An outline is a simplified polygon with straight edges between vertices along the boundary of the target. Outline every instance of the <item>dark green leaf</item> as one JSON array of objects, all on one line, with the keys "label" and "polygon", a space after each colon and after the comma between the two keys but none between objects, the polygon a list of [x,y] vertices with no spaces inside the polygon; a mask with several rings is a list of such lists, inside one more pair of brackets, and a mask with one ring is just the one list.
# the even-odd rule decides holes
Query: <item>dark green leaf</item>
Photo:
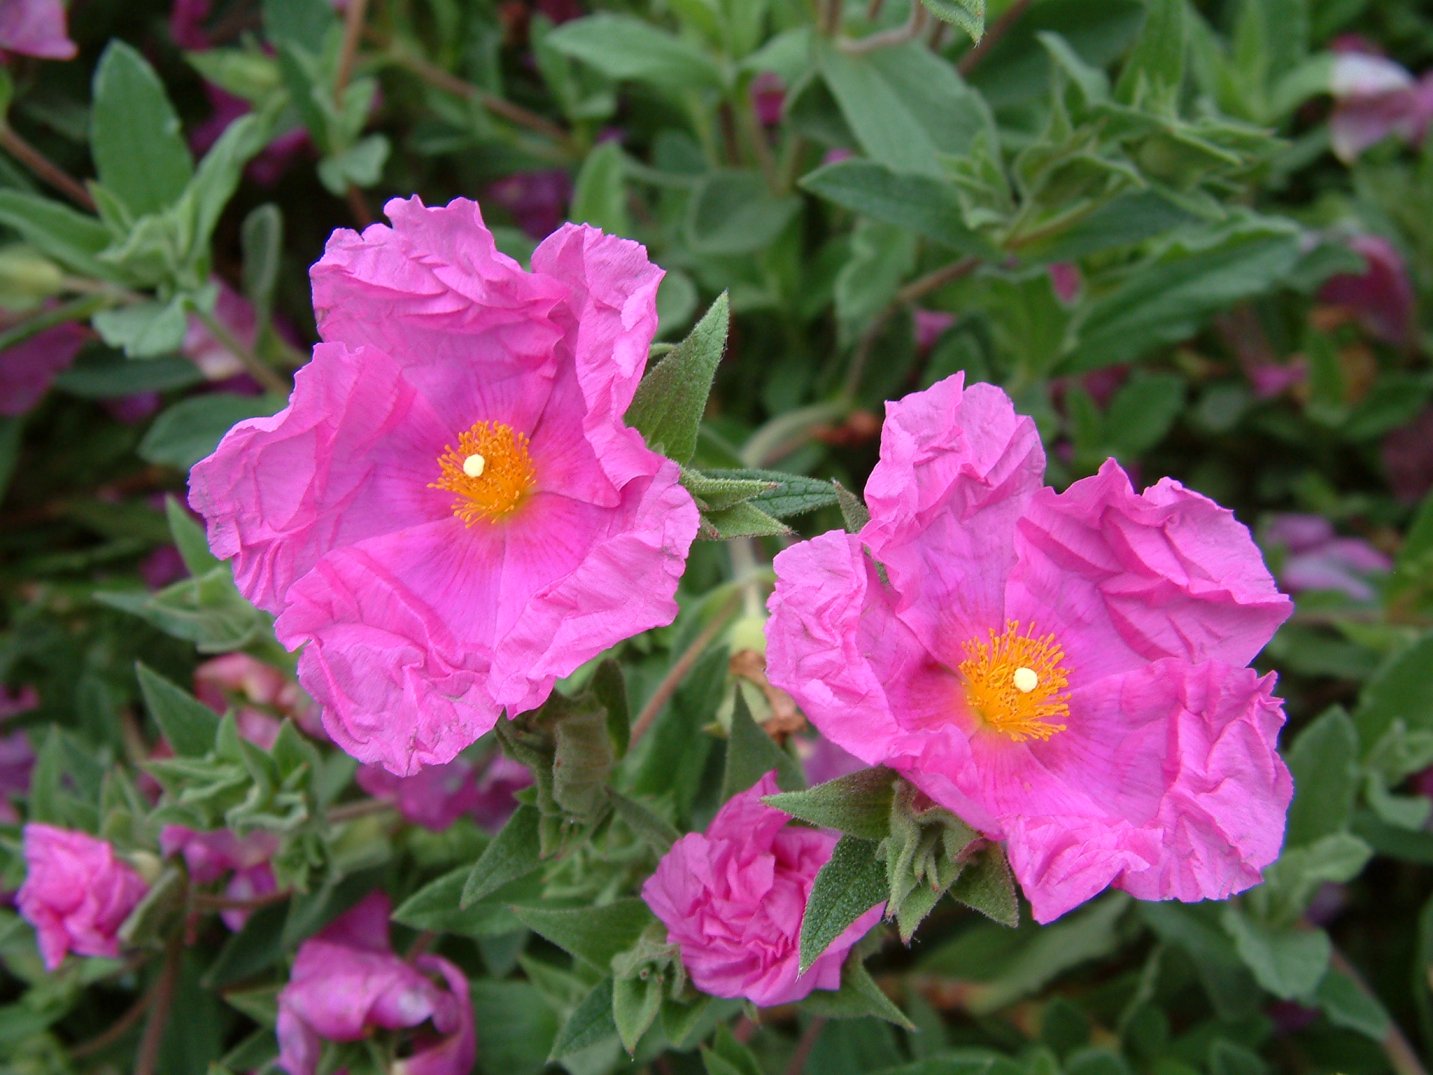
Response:
[{"label": "dark green leaf", "polygon": [[726,347],[729,318],[728,296],[724,292],[715,301],[685,340],[662,359],[642,380],[626,416],[628,423],[642,432],[649,445],[680,463],[688,462],[695,451],[698,430],[718,364]]},{"label": "dark green leaf", "polygon": [[96,255],[108,247],[113,237],[101,223],[56,201],[15,190],[0,190],[0,223],[13,228],[38,249],[73,270],[99,279],[112,280],[116,278],[115,270],[97,259]]},{"label": "dark green leaf", "polygon": [[204,380],[204,374],[193,361],[178,356],[158,357],[137,363],[128,361],[111,352],[94,351],[82,357],[75,365],[61,373],[55,382],[56,388],[76,396],[92,399],[109,399],[144,392],[157,392],[194,386]]},{"label": "dark green leaf", "polygon": [[611,802],[618,818],[640,837],[659,855],[663,855],[681,835],[675,827],[639,802],[614,791],[610,793]]},{"label": "dark green leaf", "polygon": [[1147,15],[1136,46],[1124,63],[1116,90],[1117,97],[1124,102],[1133,102],[1142,84],[1149,89],[1159,85],[1170,95],[1180,87],[1183,77],[1186,43],[1184,16],[1184,0],[1147,0]]},{"label": "dark green leaf", "polygon": [[823,480],[762,469],[710,469],[703,472],[705,477],[712,480],[749,482],[760,487],[751,496],[742,498],[773,517],[784,518],[801,514],[837,503],[838,497],[832,483]]},{"label": "dark green leaf", "polygon": [[536,870],[541,864],[538,839],[539,814],[535,807],[520,804],[502,830],[482,852],[464,883],[458,906],[464,909],[507,884]]},{"label": "dark green leaf", "polygon": [[859,496],[853,492],[844,488],[839,482],[833,480],[832,485],[834,486],[845,526],[849,533],[858,533],[869,522],[870,516],[869,510]]},{"label": "dark green leaf", "polygon": [[1019,921],[1019,909],[1012,876],[1003,851],[998,844],[989,844],[970,859],[949,890],[952,898],[1005,926],[1016,927]]},{"label": "dark green leaf", "polygon": [[1346,712],[1337,707],[1327,711],[1300,732],[1288,754],[1288,763],[1293,777],[1294,793],[1286,827],[1285,848],[1306,844],[1346,827],[1352,811],[1358,783],[1358,739],[1353,723]]},{"label": "dark green leaf", "polygon": [[639,1041],[655,1020],[659,1012],[665,989],[664,983],[654,974],[643,977],[620,978],[614,981],[612,1018],[618,1032],[619,1039],[629,1055],[634,1052]]},{"label": "dark green leaf", "polygon": [[616,1031],[613,1012],[614,983],[612,977],[606,977],[583,998],[562,1026],[553,1042],[548,1059],[554,1061],[612,1036]]},{"label": "dark green leaf", "polygon": [[461,906],[461,898],[471,870],[466,866],[460,866],[424,886],[402,903],[393,913],[393,919],[414,928],[448,932],[477,937],[505,934],[517,929],[521,924],[507,904],[508,899],[533,900],[541,896],[541,877],[531,872],[498,888],[485,899]]},{"label": "dark green leaf", "polygon": [[1320,929],[1275,928],[1256,921],[1234,906],[1224,908],[1221,920],[1227,932],[1233,937],[1237,951],[1261,986],[1279,998],[1287,1000],[1309,999],[1327,971],[1332,947],[1327,934]]},{"label": "dark green leaf", "polygon": [[321,51],[327,31],[338,29],[339,24],[332,5],[322,0],[263,0],[262,6],[264,30],[269,40],[275,44],[293,44],[309,50]]},{"label": "dark green leaf", "polygon": [[827,863],[817,875],[802,921],[800,940],[800,963],[804,973],[831,944],[865,913],[885,900],[888,890],[884,858],[878,853],[876,842],[847,835],[841,837]]},{"label": "dark green leaf", "polygon": [[956,26],[964,32],[975,42],[979,42],[984,34],[985,12],[985,0],[921,0],[927,9],[939,19]]},{"label": "dark green leaf", "polygon": [[862,770],[831,780],[805,791],[792,791],[765,797],[763,802],[812,824],[830,828],[861,839],[879,841],[888,835],[895,774],[887,769],[877,767]]},{"label": "dark green leaf", "polygon": [[165,510],[169,531],[187,569],[191,575],[199,575],[216,567],[221,563],[211,552],[204,528],[189,514],[175,497],[168,495],[165,499]]},{"label": "dark green leaf", "polygon": [[210,394],[180,401],[162,412],[155,420],[139,445],[138,454],[146,461],[186,471],[201,459],[212,453],[225,433],[238,422],[255,416],[272,414],[283,405],[283,401],[271,396],[240,396],[224,394]]},{"label": "dark green leaf", "polygon": [[559,1030],[558,1020],[534,986],[527,982],[514,980],[496,981],[477,979],[470,984],[476,1024],[482,1028],[482,1071],[504,1075],[538,1075],[546,1069],[549,1046]]},{"label": "dark green leaf", "polygon": [[220,722],[219,715],[189,694],[140,663],[136,669],[140,687],[148,709],[176,754],[182,757],[203,757],[214,749]]},{"label": "dark green leaf", "polygon": [[631,234],[631,219],[627,207],[626,167],[619,143],[608,141],[597,146],[587,155],[577,175],[568,216],[573,222],[590,224],[616,235]]},{"label": "dark green leaf", "polygon": [[243,283],[244,293],[254,305],[259,325],[265,325],[269,320],[283,252],[283,217],[278,205],[266,203],[253,209],[244,220],[241,230],[243,254]]},{"label": "dark green leaf", "polygon": [[1363,691],[1354,717],[1364,754],[1369,755],[1398,720],[1402,720],[1408,728],[1433,728],[1433,709],[1428,700],[1428,669],[1433,666],[1433,632],[1425,634],[1385,662]]},{"label": "dark green leaf", "polygon": [[719,170],[707,174],[697,183],[690,202],[686,225],[686,236],[693,250],[702,254],[718,256],[733,256],[753,254],[771,246],[800,210],[800,200],[793,196],[774,196],[767,183],[755,172]]},{"label": "dark green leaf", "polygon": [[1382,1042],[1389,1028],[1390,1016],[1378,998],[1359,986],[1352,978],[1338,970],[1330,969],[1318,986],[1315,995],[1316,1002],[1333,1024],[1353,1030],[1377,1042]]},{"label": "dark green leaf", "polygon": [[810,1014],[831,1018],[855,1018],[873,1016],[911,1031],[915,1027],[906,1015],[879,987],[861,961],[853,956],[843,966],[840,987],[835,991],[813,991],[802,1004],[803,1009]]},{"label": "dark green leaf", "polygon": [[522,923],[557,946],[604,972],[609,969],[613,957],[636,942],[645,928],[654,921],[652,913],[640,898],[625,898],[597,907],[558,909],[535,906],[514,906],[511,911]]},{"label": "dark green leaf", "polygon": [[779,786],[791,790],[799,789],[803,783],[799,769],[791,756],[777,746],[764,730],[755,723],[741,691],[736,690],[721,795],[723,802],[751,787],[769,771],[775,770]]},{"label": "dark green leaf", "polygon": [[838,205],[873,219],[908,229],[964,254],[989,254],[994,250],[986,239],[966,225],[961,203],[954,185],[937,177],[898,172],[880,162],[853,160],[828,164],[805,175],[799,183],[803,188]]},{"label": "dark green leaf", "polygon": [[680,91],[703,88],[720,88],[724,81],[721,71],[707,55],[686,42],[642,20],[624,15],[598,14],[564,23],[545,36],[548,45],[595,68],[613,79],[638,81]]},{"label": "dark green leaf", "polygon": [[718,1027],[709,1047],[704,1046],[701,1051],[702,1060],[708,1075],[764,1075],[761,1065],[750,1049],[736,1039],[727,1025],[723,1024]]},{"label": "dark green leaf", "polygon": [[101,184],[119,199],[135,218],[162,210],[177,202],[193,174],[193,165],[178,118],[157,75],[141,55],[123,41],[112,39],[101,57],[94,78],[90,147]]}]

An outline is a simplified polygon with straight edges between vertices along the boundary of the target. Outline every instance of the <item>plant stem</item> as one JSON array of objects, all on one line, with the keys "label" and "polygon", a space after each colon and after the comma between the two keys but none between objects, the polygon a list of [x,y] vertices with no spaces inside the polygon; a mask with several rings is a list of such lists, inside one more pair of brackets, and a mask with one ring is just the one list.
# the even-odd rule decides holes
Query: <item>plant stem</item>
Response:
[{"label": "plant stem", "polygon": [[629,742],[634,745],[649,728],[659,713],[701,656],[735,615],[741,605],[741,593],[733,593],[677,659],[657,686],[633,723]]},{"label": "plant stem", "polygon": [[150,991],[149,1013],[136,1055],[134,1070],[137,1075],[153,1075],[157,1065],[178,975],[183,947],[181,936],[176,933],[167,941],[163,967],[159,977]]},{"label": "plant stem", "polygon": [[994,47],[1021,17],[1030,5],[1031,0],[1017,0],[992,24],[988,27],[980,42],[962,57],[957,65],[957,71],[963,77],[967,77],[985,58]]},{"label": "plant stem", "polygon": [[91,212],[95,211],[95,203],[86,188],[77,180],[51,161],[7,125],[0,124],[0,145],[44,182],[63,193],[82,208]]},{"label": "plant stem", "polygon": [[741,463],[747,467],[760,468],[768,465],[804,442],[806,434],[811,428],[842,417],[850,410],[850,401],[844,397],[837,400],[821,401],[807,405],[772,419],[755,432],[741,453]]},{"label": "plant stem", "polygon": [[801,1075],[805,1069],[807,1061],[816,1041],[825,1025],[826,1021],[825,1017],[814,1017],[807,1025],[801,1036],[785,1070],[787,1075]]},{"label": "plant stem", "polygon": [[211,313],[202,309],[195,309],[196,315],[218,342],[239,360],[249,374],[266,390],[282,396],[287,396],[293,387],[251,349],[243,344]]},{"label": "plant stem", "polygon": [[68,1053],[69,1057],[74,1060],[100,1052],[119,1041],[138,1024],[150,1006],[151,996],[147,991],[138,997],[130,1007],[108,1027],[97,1035],[69,1048]]},{"label": "plant stem", "polygon": [[395,808],[390,801],[379,799],[363,799],[339,805],[329,810],[325,816],[327,823],[336,824],[390,811]]},{"label": "plant stem", "polygon": [[358,45],[363,34],[366,12],[367,0],[348,0],[344,13],[344,32],[334,85],[334,93],[335,103],[341,107],[343,94],[351,79],[356,60]]},{"label": "plant stem", "polygon": [[[1390,1016],[1388,1028],[1380,1045],[1390,1064],[1390,1069],[1398,1075],[1429,1075],[1408,1039]],[[1362,975],[1337,946],[1331,948],[1330,965],[1350,979],[1361,993],[1376,1000],[1376,995]]]},{"label": "plant stem", "polygon": [[258,910],[273,904],[285,901],[293,895],[291,891],[283,890],[252,897],[232,897],[201,893],[192,893],[190,900],[191,905],[195,910],[204,911],[240,910],[245,911]]}]

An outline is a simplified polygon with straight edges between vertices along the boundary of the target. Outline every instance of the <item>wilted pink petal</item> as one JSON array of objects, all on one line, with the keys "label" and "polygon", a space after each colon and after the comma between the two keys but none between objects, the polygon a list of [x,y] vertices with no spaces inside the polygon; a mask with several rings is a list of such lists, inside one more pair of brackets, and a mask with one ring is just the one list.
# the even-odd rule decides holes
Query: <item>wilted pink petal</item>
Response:
[{"label": "wilted pink petal", "polygon": [[[425,1075],[468,1075],[475,1059],[475,1035],[466,979],[461,970],[442,958],[426,954],[410,965],[391,951],[388,939],[389,900],[377,891],[299,947],[289,981],[278,997],[279,1064],[291,1075],[310,1075],[316,1068],[323,1041],[345,1042],[359,1040],[376,1029],[403,1030],[431,1023],[434,1033],[420,1035],[418,1048],[406,1061],[408,1071]],[[438,986],[428,975],[439,974],[446,988]]]},{"label": "wilted pink petal", "polygon": [[1284,714],[1270,684],[1245,667],[1289,613],[1249,535],[1230,513],[1168,478],[1138,494],[1113,460],[1060,495],[1040,484],[1044,458],[1032,422],[1015,414],[1008,396],[989,385],[964,386],[959,375],[888,405],[880,458],[865,491],[872,518],[858,536],[832,531],[780,553],[768,632],[768,672],[772,682],[790,691],[820,732],[867,763],[893,766],[935,801],[1005,845],[1011,865],[1041,922],[1056,917],[1111,884],[1147,898],[1219,898],[1248,887],[1277,853],[1292,785],[1273,744]]},{"label": "wilted pink petal", "polygon": [[771,772],[751,788],[736,795],[723,806],[704,833],[689,833],[674,844],[642,887],[642,897],[668,929],[668,942],[680,947],[682,962],[698,989],[717,997],[742,997],[761,1007],[793,1002],[818,989],[838,989],[842,965],[849,950],[880,919],[884,904],[865,912],[805,973],[798,976],[800,925],[817,871],[828,861],[837,839],[834,833],[787,825],[787,815],[759,801],[779,789]]},{"label": "wilted pink petal", "polygon": [[349,753],[403,776],[448,761],[497,721],[541,705],[557,679],[622,639],[675,617],[674,590],[698,521],[675,464],[651,452],[622,418],[642,373],[656,324],[655,293],[661,276],[639,245],[569,224],[539,245],[529,274],[497,250],[473,201],[431,210],[415,198],[386,206],[395,226],[336,232],[311,275],[322,342],[298,377],[290,405],[274,417],[242,421],[191,474],[191,501],[207,518],[212,549],[235,562],[235,579],[247,597],[278,615],[277,636],[289,648],[303,647],[298,678],[320,704],[328,733]]},{"label": "wilted pink petal", "polygon": [[87,332],[75,324],[67,323],[41,332],[0,352],[0,416],[12,416],[22,414],[34,407],[48,390],[57,376],[70,365],[87,340]]},{"label": "wilted pink petal", "polygon": [[65,60],[73,58],[77,52],[77,45],[68,37],[66,8],[60,0],[0,0],[0,50],[44,58]]},{"label": "wilted pink petal", "polygon": [[117,956],[119,952],[118,930],[148,889],[135,869],[116,856],[110,844],[87,834],[33,822],[24,827],[24,850],[27,872],[16,902],[21,915],[35,927],[46,969],[55,970],[69,951],[88,956]]},{"label": "wilted pink petal", "polygon": [[1415,338],[1416,300],[1403,258],[1397,249],[1383,237],[1370,234],[1359,234],[1348,239],[1348,246],[1364,258],[1365,266],[1362,272],[1336,275],[1328,279],[1319,290],[1319,302],[1345,308],[1376,338],[1397,346],[1410,346]]}]

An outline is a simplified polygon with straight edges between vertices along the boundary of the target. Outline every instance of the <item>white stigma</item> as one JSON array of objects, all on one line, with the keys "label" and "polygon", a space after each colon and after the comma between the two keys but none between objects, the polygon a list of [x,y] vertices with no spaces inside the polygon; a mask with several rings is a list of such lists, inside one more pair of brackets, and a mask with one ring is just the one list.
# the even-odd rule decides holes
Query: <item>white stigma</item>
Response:
[{"label": "white stigma", "polygon": [[1013,674],[1013,685],[1022,693],[1028,693],[1032,691],[1038,686],[1039,680],[1037,673],[1033,669],[1023,666],[1016,669]]},{"label": "white stigma", "polygon": [[462,467],[464,474],[471,478],[476,478],[481,477],[485,470],[486,460],[481,454],[473,454],[466,457],[463,462]]}]

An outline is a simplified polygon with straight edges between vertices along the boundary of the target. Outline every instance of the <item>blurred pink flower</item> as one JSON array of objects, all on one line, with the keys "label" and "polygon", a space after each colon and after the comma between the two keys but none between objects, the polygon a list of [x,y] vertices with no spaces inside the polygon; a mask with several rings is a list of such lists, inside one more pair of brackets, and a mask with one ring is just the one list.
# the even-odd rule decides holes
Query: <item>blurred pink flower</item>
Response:
[{"label": "blurred pink flower", "polygon": [[1348,238],[1347,245],[1365,259],[1363,272],[1334,275],[1323,284],[1318,294],[1319,302],[1347,309],[1373,337],[1397,346],[1411,346],[1415,338],[1416,300],[1402,255],[1387,239],[1377,235],[1359,234]]},{"label": "blurred pink flower", "polygon": [[490,183],[485,189],[484,203],[495,203],[508,213],[520,229],[533,238],[541,238],[551,233],[563,222],[572,193],[572,181],[567,172],[561,169],[518,172]]},{"label": "blurred pink flower", "polygon": [[284,717],[290,718],[307,734],[323,739],[323,733],[310,700],[288,674],[243,653],[231,653],[204,662],[196,668],[194,681],[196,697],[220,714],[234,707],[240,733],[250,741],[266,749],[272,747]]},{"label": "blurred pink flower", "polygon": [[380,766],[361,765],[356,776],[358,785],[372,797],[393,801],[406,821],[434,831],[443,831],[461,817],[468,816],[488,830],[500,829],[516,807],[515,792],[532,784],[531,773],[526,767],[497,752],[477,765],[461,756],[446,764],[428,767],[409,777],[396,776]]},{"label": "blurred pink flower", "polygon": [[1292,783],[1273,745],[1284,716],[1272,682],[1246,667],[1289,613],[1248,532],[1229,512],[1168,478],[1137,495],[1114,461],[1059,494],[1041,485],[1045,459],[1034,424],[996,386],[971,386],[959,375],[888,405],[879,461],[865,489],[872,518],[857,536],[833,531],[780,553],[768,631],[770,680],[790,691],[819,731],[865,762],[893,766],[934,800],[1004,846],[1038,921],[1050,921],[1112,884],[1144,899],[1223,897],[1250,887],[1278,853]]},{"label": "blurred pink flower", "polygon": [[[182,855],[191,880],[200,885],[213,884],[230,873],[224,895],[236,899],[248,899],[275,891],[276,885],[270,862],[281,843],[276,833],[256,831],[241,837],[228,830],[198,831],[180,825],[165,825],[160,833],[160,845],[163,856]],[[238,907],[221,911],[221,918],[230,929],[237,933],[248,919],[249,912]]]},{"label": "blurred pink flower", "polygon": [[1416,81],[1406,69],[1385,57],[1358,51],[1341,51],[1334,58],[1330,88],[1336,104],[1329,123],[1331,141],[1335,154],[1345,162],[1352,162],[1366,149],[1393,134],[1414,145],[1421,143],[1433,118],[1433,72]]},{"label": "blurred pink flower", "polygon": [[820,784],[857,771],[866,767],[865,763],[822,736],[816,735],[795,736],[792,741],[808,782],[813,785]]},{"label": "blurred pink flower", "polygon": [[754,112],[759,123],[764,126],[775,126],[780,122],[786,97],[786,86],[779,74],[769,71],[760,71],[753,79],[748,90]]},{"label": "blurred pink flower", "polygon": [[1356,600],[1371,600],[1375,595],[1367,577],[1387,573],[1392,567],[1392,561],[1370,544],[1359,539],[1337,537],[1331,522],[1320,515],[1290,513],[1271,516],[1264,530],[1265,542],[1270,547],[1283,547],[1285,554],[1278,576],[1281,586],[1290,593],[1321,590],[1341,592]]},{"label": "blurred pink flower", "polygon": [[449,760],[494,725],[504,708],[510,717],[543,704],[557,679],[621,640],[675,618],[674,591],[697,527],[697,511],[674,463],[654,453],[622,419],[641,375],[656,326],[655,292],[662,275],[638,244],[569,224],[537,246],[530,274],[497,250],[475,203],[461,199],[432,210],[415,198],[387,204],[394,225],[335,233],[312,275],[321,342],[298,378],[289,406],[274,417],[241,421],[191,474],[191,502],[207,518],[210,545],[221,558],[234,558],[236,581],[247,598],[277,615],[277,638],[291,650],[303,645],[298,678],[320,705],[327,732],[350,754],[404,776]]},{"label": "blurred pink flower", "polygon": [[0,416],[13,416],[22,414],[33,408],[49,389],[57,376],[70,365],[89,337],[85,330],[73,323],[67,323],[46,330],[0,352]]},{"label": "blurred pink flower", "polygon": [[913,312],[914,331],[917,351],[922,354],[929,352],[944,333],[953,326],[956,320],[955,315],[947,312],[916,308]]},{"label": "blurred pink flower", "polygon": [[[180,350],[183,354],[195,363],[209,381],[220,381],[245,373],[241,360],[214,336],[198,316],[190,314]],[[244,297],[222,280],[214,278],[213,282],[217,288],[217,297],[214,310],[214,318],[244,346],[253,347],[257,337],[257,316],[252,304]]]},{"label": "blurred pink flower", "polygon": [[1061,304],[1068,306],[1074,303],[1078,297],[1083,283],[1082,276],[1077,265],[1073,263],[1051,263],[1048,268],[1049,278],[1055,295]]},{"label": "blurred pink flower", "polygon": [[[311,1075],[317,1068],[323,1041],[348,1042],[360,1040],[376,1029],[407,1030],[431,1023],[432,1031],[419,1030],[415,1050],[403,1061],[402,1070],[409,1075],[469,1075],[476,1056],[476,1040],[467,979],[461,969],[439,956],[421,955],[409,964],[392,951],[388,937],[389,899],[376,891],[299,947],[289,981],[278,996],[277,1034],[280,1047],[279,1064],[290,1075]],[[442,979],[445,989],[432,980],[433,974]]]},{"label": "blurred pink flower", "polygon": [[1380,453],[1391,489],[1399,500],[1405,503],[1417,503],[1433,488],[1433,408],[1427,408],[1404,425],[1386,435],[1380,447]]},{"label": "blurred pink flower", "polygon": [[753,787],[734,796],[719,811],[704,833],[689,833],[674,844],[642,887],[642,897],[668,930],[668,943],[678,945],[683,963],[697,988],[717,997],[742,997],[761,1007],[798,1001],[817,989],[838,989],[841,967],[850,948],[879,921],[885,905],[872,908],[848,928],[806,972],[798,976],[800,925],[816,875],[829,859],[837,840],[833,833],[787,824],[787,815],[762,803],[760,797],[778,792],[774,773],[768,773]]},{"label": "blurred pink flower", "polygon": [[55,970],[69,951],[88,956],[118,956],[119,950],[118,930],[149,887],[134,868],[115,856],[110,844],[87,834],[38,823],[25,825],[23,835],[27,872],[16,901],[21,915],[36,928],[40,950],[47,970]]},{"label": "blurred pink flower", "polygon": [[18,53],[42,58],[65,60],[74,58],[78,48],[68,35],[66,10],[62,0],[0,0],[0,51]]}]

